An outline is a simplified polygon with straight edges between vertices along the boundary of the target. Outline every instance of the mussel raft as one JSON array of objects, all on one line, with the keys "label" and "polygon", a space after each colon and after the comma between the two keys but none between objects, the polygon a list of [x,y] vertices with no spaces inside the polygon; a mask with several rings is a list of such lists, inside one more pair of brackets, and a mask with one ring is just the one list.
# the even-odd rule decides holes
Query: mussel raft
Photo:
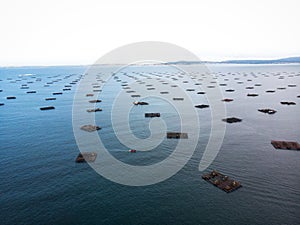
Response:
[{"label": "mussel raft", "polygon": [[212,172],[203,175],[202,178],[203,179],[217,187],[227,193],[229,193],[236,190],[241,187],[242,187],[241,183],[232,179],[231,180],[228,176],[221,174],[223,173],[218,172],[215,170],[212,171]]}]

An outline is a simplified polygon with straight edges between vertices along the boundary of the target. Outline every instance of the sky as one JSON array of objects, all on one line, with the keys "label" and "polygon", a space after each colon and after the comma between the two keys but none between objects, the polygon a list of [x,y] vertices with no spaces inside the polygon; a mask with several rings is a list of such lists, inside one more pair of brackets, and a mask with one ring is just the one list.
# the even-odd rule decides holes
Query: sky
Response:
[{"label": "sky", "polygon": [[295,56],[300,56],[300,31],[299,27],[300,17],[299,9],[300,5],[300,0],[211,0],[186,0],[182,1],[170,0],[153,0],[149,1],[137,0],[85,0],[81,1],[71,0],[0,0],[0,66],[49,65],[62,65],[91,64],[108,52],[118,47],[135,42],[146,41],[159,41],[172,43],[187,49],[194,53],[202,60],[250,59],[248,58],[267,59]]}]

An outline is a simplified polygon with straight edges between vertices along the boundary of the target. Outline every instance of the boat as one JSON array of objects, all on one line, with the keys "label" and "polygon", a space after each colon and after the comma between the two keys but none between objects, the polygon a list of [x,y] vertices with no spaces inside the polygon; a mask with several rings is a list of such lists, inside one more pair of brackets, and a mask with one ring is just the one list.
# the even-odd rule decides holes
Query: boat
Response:
[{"label": "boat", "polygon": [[134,149],[130,149],[129,152],[132,153],[136,153],[136,150]]}]

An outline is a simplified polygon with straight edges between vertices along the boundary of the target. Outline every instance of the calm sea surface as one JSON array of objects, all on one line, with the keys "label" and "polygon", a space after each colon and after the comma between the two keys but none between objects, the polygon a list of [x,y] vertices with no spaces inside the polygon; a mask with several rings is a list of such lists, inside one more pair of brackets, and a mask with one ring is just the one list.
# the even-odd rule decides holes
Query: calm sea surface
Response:
[{"label": "calm sea surface", "polygon": [[[73,133],[72,120],[72,109],[74,93],[87,67],[42,67],[0,68],[0,103],[4,103],[0,108],[0,200],[1,224],[200,224],[300,224],[300,188],[300,151],[276,150],[270,145],[271,140],[288,140],[300,142],[300,86],[300,65],[210,65],[209,67],[216,79],[212,85],[221,90],[224,98],[233,98],[233,102],[225,103],[228,117],[234,116],[244,120],[240,123],[227,125],[224,141],[216,158],[207,170],[199,172],[198,167],[209,137],[210,127],[210,109],[198,109],[201,135],[196,149],[192,157],[180,171],[169,179],[154,185],[137,187],[121,185],[108,180],[98,174],[87,164],[76,164],[75,159],[79,152]],[[169,66],[132,66],[116,74],[118,78],[109,80],[100,94],[102,102],[96,104],[104,111],[95,113],[96,123],[102,127],[98,134],[106,147],[114,157],[129,164],[142,166],[157,163],[170,155],[176,143],[166,139],[156,148],[148,152],[128,153],[128,147],[119,142],[111,125],[111,108],[115,95],[133,78],[143,75],[170,79],[176,77],[172,82],[194,90],[187,92],[196,104],[208,104],[205,95],[196,94],[201,86],[191,82],[184,83],[179,71]],[[150,132],[147,126],[150,120],[143,117],[144,112],[160,112],[167,126],[174,130],[179,128],[177,111],[157,97],[145,99],[151,105],[132,108],[129,117],[129,122],[133,133],[139,138],[147,138]],[[215,169],[241,182],[244,187],[228,194],[201,179],[202,174]],[[257,112],[261,108],[271,108],[277,110],[276,114],[270,115]],[[40,106],[55,106],[55,110],[41,111]],[[296,105],[281,105],[280,101],[293,101]],[[171,93],[173,89],[170,84],[165,84],[165,90]],[[248,97],[247,93],[256,93],[258,97]],[[7,96],[15,96],[16,99],[7,100]],[[54,92],[62,92],[62,95],[53,95]],[[54,96],[56,100],[44,101]],[[234,92],[225,92],[232,88]],[[268,89],[276,92],[267,93]]]}]

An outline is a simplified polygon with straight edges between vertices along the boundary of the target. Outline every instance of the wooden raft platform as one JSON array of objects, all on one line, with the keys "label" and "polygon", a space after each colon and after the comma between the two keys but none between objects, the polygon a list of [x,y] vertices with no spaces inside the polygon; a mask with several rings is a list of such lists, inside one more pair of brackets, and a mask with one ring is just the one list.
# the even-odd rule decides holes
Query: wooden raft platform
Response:
[{"label": "wooden raft platform", "polygon": [[291,150],[300,150],[300,144],[298,142],[290,141],[278,141],[272,140],[271,143],[274,147],[274,148],[278,149]]},{"label": "wooden raft platform", "polygon": [[173,132],[167,132],[167,138],[170,139],[186,139],[188,138],[188,134],[187,133]]},{"label": "wooden raft platform", "polygon": [[160,117],[160,113],[145,113],[145,117]]},{"label": "wooden raft platform", "polygon": [[207,174],[204,174],[202,177],[203,179],[217,187],[227,193],[229,193],[243,186],[239,182],[231,179],[227,176],[220,173],[215,170],[213,170],[213,171]]},{"label": "wooden raft platform", "polygon": [[81,154],[80,152],[75,161],[77,163],[89,162],[93,162],[95,161],[97,157],[97,153],[95,152],[82,152]]}]

